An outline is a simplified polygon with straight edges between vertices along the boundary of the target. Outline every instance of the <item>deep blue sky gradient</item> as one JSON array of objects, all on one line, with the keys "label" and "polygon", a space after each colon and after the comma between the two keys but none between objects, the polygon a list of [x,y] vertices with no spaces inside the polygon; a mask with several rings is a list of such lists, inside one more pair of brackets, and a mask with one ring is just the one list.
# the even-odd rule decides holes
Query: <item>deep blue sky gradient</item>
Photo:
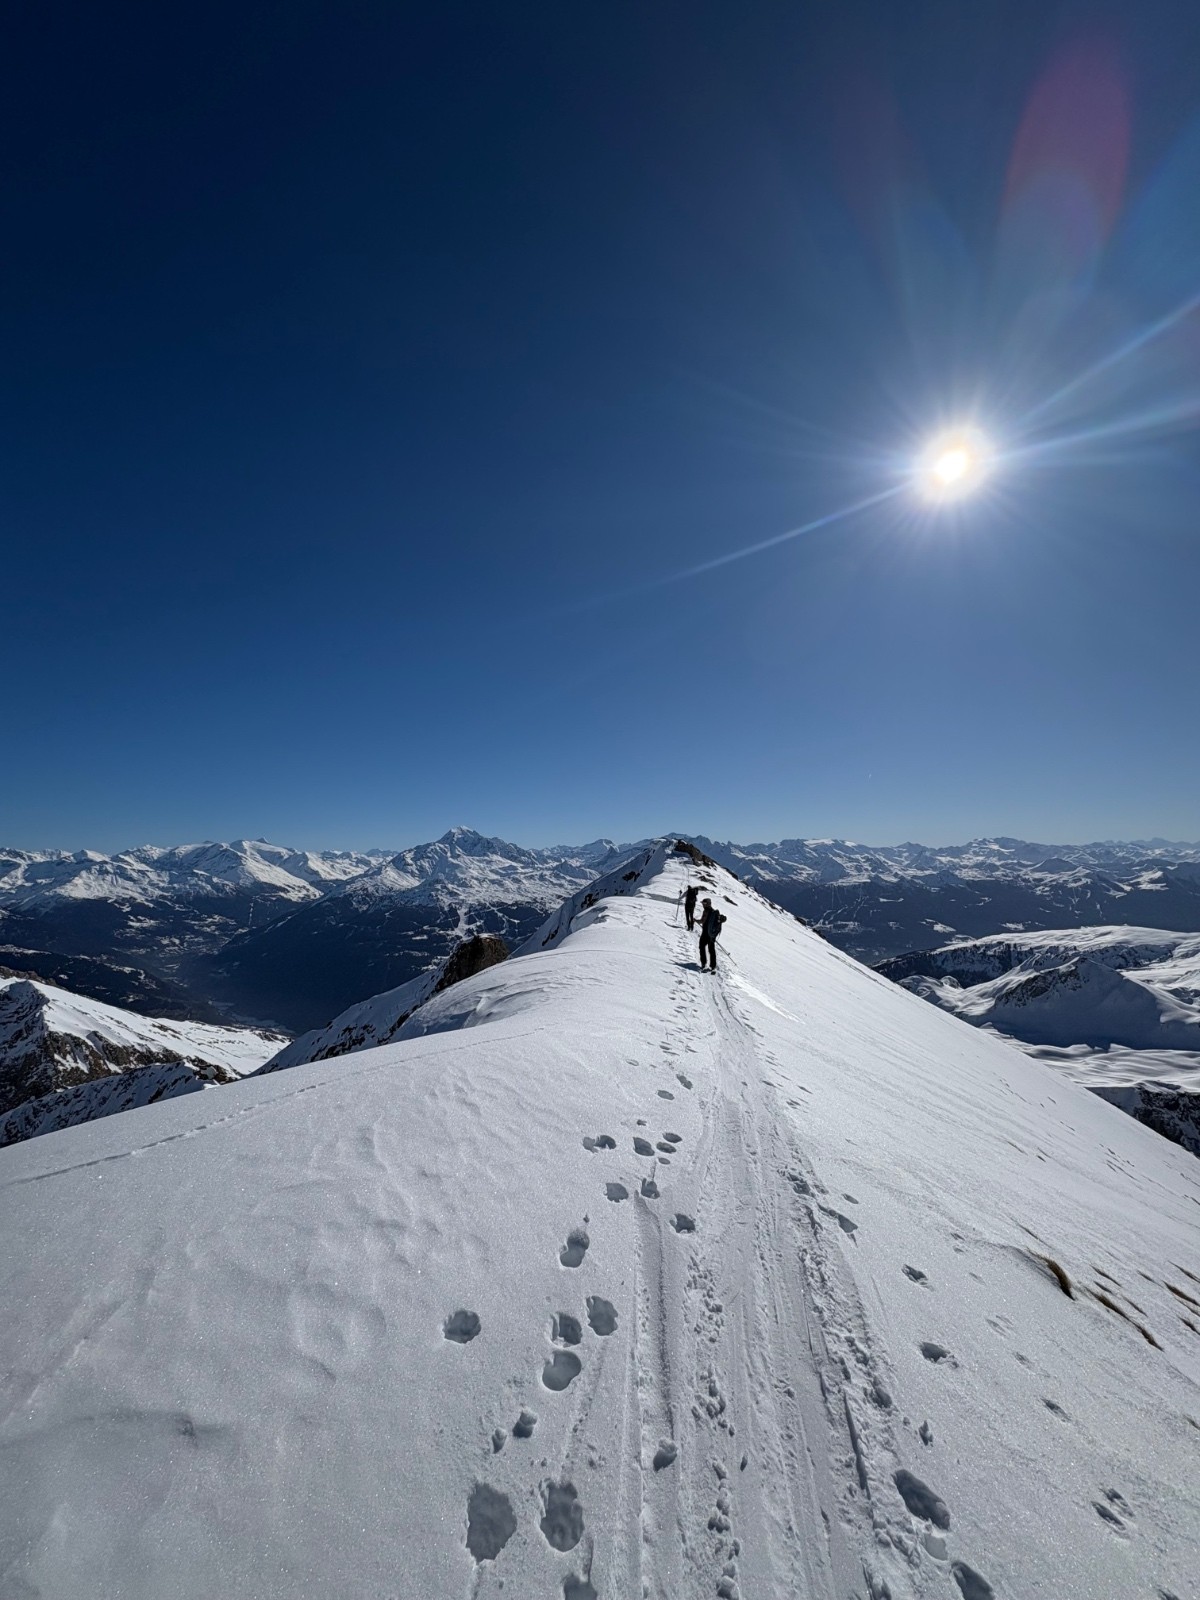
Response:
[{"label": "deep blue sky gradient", "polygon": [[[1200,289],[1199,11],[1185,0],[1061,7],[1012,0],[626,6],[327,4],[75,5],[18,5],[4,66],[0,668],[7,692],[0,750],[0,839],[23,846],[96,846],[261,834],[311,846],[407,845],[459,821],[527,843],[683,829],[743,839],[833,834],[882,842],[1006,833],[1046,839],[1200,835],[1200,455],[1191,416],[1200,390],[1200,319],[1191,316],[1053,412],[1043,439],[1107,427],[1108,438],[1014,462],[979,500],[933,515],[905,491],[875,510],[693,578],[656,582],[885,489],[926,433],[974,406],[1005,442],[1030,406]],[[1055,188],[1060,153],[1080,148],[1095,191]],[[1151,409],[1166,425],[1127,431]]]}]

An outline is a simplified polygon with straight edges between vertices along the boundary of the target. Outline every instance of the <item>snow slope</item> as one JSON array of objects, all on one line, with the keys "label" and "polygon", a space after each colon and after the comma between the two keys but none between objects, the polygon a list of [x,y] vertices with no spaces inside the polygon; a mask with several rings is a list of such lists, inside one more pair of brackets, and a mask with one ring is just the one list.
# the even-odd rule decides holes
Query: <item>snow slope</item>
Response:
[{"label": "snow slope", "polygon": [[[280,1047],[280,1036],[253,1030],[145,1017],[39,982],[14,976],[0,981],[0,1143],[19,1125],[2,1116],[29,1102],[137,1068],[186,1067],[209,1082],[226,1082],[256,1069]],[[136,1103],[141,1090],[109,1091],[99,1097],[77,1092],[61,1105],[49,1125],[59,1125],[66,1104],[80,1113],[90,1104],[120,1108],[122,1093]],[[177,1072],[154,1082],[155,1089],[178,1080]],[[31,1129],[40,1116],[20,1118],[19,1126]],[[88,1115],[109,1114],[92,1110]]]},{"label": "snow slope", "polygon": [[[713,1600],[983,1600],[1192,1598],[1200,1522],[1200,1177],[1194,1159],[1099,1100],[850,960],[733,879],[662,852],[532,940],[528,952],[432,998],[387,1046],[149,1107],[0,1151],[0,1594],[108,1600],[316,1597],[326,1600]],[[686,876],[710,878],[729,918],[716,979],[697,971],[693,942],[673,920]]]},{"label": "snow slope", "polygon": [[1011,934],[955,943],[881,963],[879,970],[927,1000],[976,1025],[1004,1033],[1037,1058],[1200,1155],[1200,936],[1138,927],[1112,926]]}]

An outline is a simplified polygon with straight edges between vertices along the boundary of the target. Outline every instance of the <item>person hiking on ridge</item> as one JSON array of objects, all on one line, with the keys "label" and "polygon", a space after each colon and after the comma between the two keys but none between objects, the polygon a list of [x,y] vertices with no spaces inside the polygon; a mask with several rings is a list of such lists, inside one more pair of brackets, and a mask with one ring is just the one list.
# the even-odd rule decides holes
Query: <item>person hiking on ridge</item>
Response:
[{"label": "person hiking on ridge", "polygon": [[695,921],[695,909],[698,892],[698,886],[689,884],[686,889],[684,897],[684,905],[687,930],[693,932]]},{"label": "person hiking on ridge", "polygon": [[[716,969],[715,942],[726,919],[723,914],[714,908],[707,896],[702,902],[703,910],[700,921],[700,931],[699,948],[701,970],[711,970],[715,975]],[[706,968],[706,955],[711,963],[711,968]]]}]

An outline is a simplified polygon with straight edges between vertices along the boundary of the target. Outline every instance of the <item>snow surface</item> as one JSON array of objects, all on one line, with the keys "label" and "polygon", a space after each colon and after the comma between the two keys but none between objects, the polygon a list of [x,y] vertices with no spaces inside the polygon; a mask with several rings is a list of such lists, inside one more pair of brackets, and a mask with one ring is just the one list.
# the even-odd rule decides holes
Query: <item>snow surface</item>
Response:
[{"label": "snow surface", "polygon": [[676,902],[693,864],[658,851],[614,894],[552,920],[522,955],[433,997],[387,1046],[128,1113],[0,1151],[5,1228],[0,1253],[0,1592],[7,1596],[488,1600],[740,1600],[1194,1596],[1200,1521],[1200,1166],[1183,1151],[1012,1049],[861,967],[721,871],[705,871],[728,915],[717,978],[700,974]]}]

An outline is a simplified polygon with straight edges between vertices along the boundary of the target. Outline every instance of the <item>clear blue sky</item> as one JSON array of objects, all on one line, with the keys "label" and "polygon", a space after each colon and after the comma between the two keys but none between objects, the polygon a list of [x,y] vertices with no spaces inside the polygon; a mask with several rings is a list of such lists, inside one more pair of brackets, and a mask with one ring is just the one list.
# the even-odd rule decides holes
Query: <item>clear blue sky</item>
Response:
[{"label": "clear blue sky", "polygon": [[[18,6],[5,61],[0,663],[7,692],[0,758],[0,839],[10,844],[96,847],[258,834],[314,846],[406,845],[460,821],[525,842],[649,834],[672,826],[738,839],[835,834],[880,842],[1007,833],[1047,839],[1200,834],[1200,435],[1200,315],[1184,315],[1127,349],[1200,289],[1199,10],[1188,0],[1059,6],[1015,0],[644,5],[80,4]],[[674,576],[886,489],[925,435],[971,411],[1013,455],[976,499],[932,512],[906,490],[858,516],[688,578]]]}]

